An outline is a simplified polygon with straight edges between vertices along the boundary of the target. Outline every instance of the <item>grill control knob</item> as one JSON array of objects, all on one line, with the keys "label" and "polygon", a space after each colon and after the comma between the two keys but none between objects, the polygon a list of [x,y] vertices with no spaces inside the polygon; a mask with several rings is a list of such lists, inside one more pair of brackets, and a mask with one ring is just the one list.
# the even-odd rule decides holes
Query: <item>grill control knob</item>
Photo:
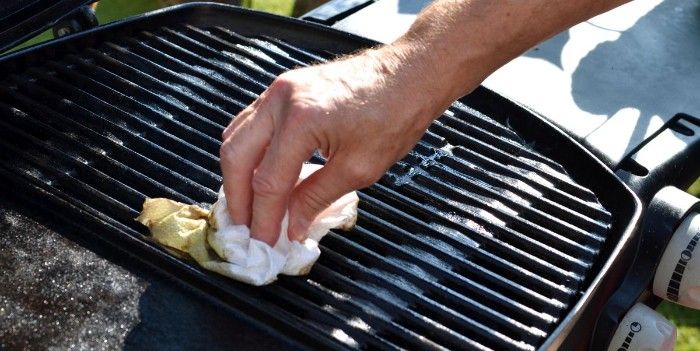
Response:
[{"label": "grill control knob", "polygon": [[629,310],[618,326],[607,351],[673,351],[676,341],[676,329],[674,325],[654,310],[642,304],[637,303]]},{"label": "grill control knob", "polygon": [[663,255],[656,272],[653,285],[653,293],[660,297],[679,304],[696,309],[700,309],[700,248],[697,248],[700,240],[700,213],[693,213],[685,219],[675,232]]}]

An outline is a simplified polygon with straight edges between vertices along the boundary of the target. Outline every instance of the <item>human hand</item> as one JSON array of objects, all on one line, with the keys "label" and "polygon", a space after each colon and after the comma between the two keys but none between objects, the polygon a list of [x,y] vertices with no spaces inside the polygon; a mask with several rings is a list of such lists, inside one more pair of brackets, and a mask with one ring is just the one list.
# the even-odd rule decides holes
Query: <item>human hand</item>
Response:
[{"label": "human hand", "polygon": [[[303,240],[310,224],[318,213],[344,194],[372,184],[395,162],[404,156],[416,143],[432,120],[446,108],[452,99],[430,84],[440,84],[439,80],[429,79],[432,72],[417,60],[406,60],[407,53],[396,47],[384,47],[338,61],[290,71],[280,75],[256,101],[241,112],[224,131],[221,149],[221,164],[229,212],[234,223],[250,225],[252,237],[272,245],[277,242],[281,221],[288,208],[290,221],[288,232],[290,240]],[[301,164],[309,159],[316,149],[327,159],[327,165],[297,185]]]}]

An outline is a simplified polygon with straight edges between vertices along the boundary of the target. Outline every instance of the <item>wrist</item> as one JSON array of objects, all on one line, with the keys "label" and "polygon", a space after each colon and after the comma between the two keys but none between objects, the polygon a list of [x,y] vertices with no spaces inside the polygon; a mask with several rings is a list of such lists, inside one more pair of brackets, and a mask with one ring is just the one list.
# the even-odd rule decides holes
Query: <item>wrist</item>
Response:
[{"label": "wrist", "polygon": [[433,119],[437,117],[455,100],[478,85],[476,81],[473,87],[466,87],[463,80],[454,83],[453,78],[428,51],[420,41],[407,41],[389,44],[366,52],[372,63],[372,68],[377,75],[382,77],[382,84],[388,89],[384,89],[385,93],[394,95],[394,100],[400,103],[403,108],[418,111],[418,123],[426,127]]},{"label": "wrist", "polygon": [[398,77],[406,76],[414,82],[402,82],[423,91],[423,95],[439,105],[445,108],[453,101],[471,92],[492,72],[499,66],[498,62],[507,60],[501,57],[503,53],[496,44],[469,38],[463,38],[457,46],[449,35],[435,38],[443,33],[435,33],[418,28],[409,32],[394,42],[375,50],[375,56],[381,59],[383,71]]}]

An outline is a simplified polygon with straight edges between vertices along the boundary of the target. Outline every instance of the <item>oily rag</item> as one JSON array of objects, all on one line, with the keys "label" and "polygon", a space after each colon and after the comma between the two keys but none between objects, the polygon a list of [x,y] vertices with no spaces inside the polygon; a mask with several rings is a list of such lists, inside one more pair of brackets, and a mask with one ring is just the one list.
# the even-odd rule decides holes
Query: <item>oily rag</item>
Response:
[{"label": "oily rag", "polygon": [[[272,283],[279,274],[292,275],[303,275],[308,273],[320,254],[318,243],[332,228],[347,230],[353,226],[357,217],[357,206],[359,199],[355,192],[348,193],[339,199],[317,216],[310,226],[307,239],[302,242],[288,240],[287,234],[288,214],[283,218],[277,243],[272,247],[264,242],[251,238],[249,228],[244,225],[236,225],[231,222],[224,193],[220,191],[217,201],[209,211],[195,205],[188,205],[164,198],[146,199],[141,214],[136,220],[148,227],[154,240],[164,246],[193,259],[204,268],[246,283],[258,286]],[[300,176],[300,181],[322,167],[318,165],[304,164]]]}]

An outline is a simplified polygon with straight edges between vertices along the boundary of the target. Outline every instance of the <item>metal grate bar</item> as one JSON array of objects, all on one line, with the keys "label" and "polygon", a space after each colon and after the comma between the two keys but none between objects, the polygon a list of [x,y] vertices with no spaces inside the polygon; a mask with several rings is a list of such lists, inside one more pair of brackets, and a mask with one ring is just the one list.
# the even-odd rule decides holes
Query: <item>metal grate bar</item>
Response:
[{"label": "metal grate bar", "polygon": [[[115,59],[102,52],[93,49],[89,49],[85,51],[85,56],[88,60],[92,60],[103,69],[107,76],[111,75],[120,77],[127,84],[136,84],[137,81],[141,89],[148,91],[159,96],[160,100],[167,100],[175,102],[180,108],[187,109],[199,116],[206,116],[206,118],[220,126],[226,126],[230,121],[232,116],[224,111],[219,107],[214,105],[190,92],[185,91],[172,83],[158,80]],[[240,109],[244,108],[244,104],[239,104]]]},{"label": "metal grate bar", "polygon": [[136,118],[154,127],[176,136],[182,140],[188,139],[188,143],[197,146],[211,154],[215,153],[219,149],[220,141],[210,136],[219,130],[219,127],[212,123],[199,123],[198,119],[189,115],[179,114],[173,114],[154,104],[146,105],[142,101],[126,95],[104,84],[76,71],[74,65],[51,62],[48,66],[54,76],[64,82],[79,82],[80,86],[78,89],[92,96],[100,102],[95,108],[111,109],[121,114],[127,114],[132,118]]},{"label": "metal grate bar", "polygon": [[556,187],[576,197],[584,197],[590,195],[586,192],[580,191],[579,187],[575,186],[569,181],[565,180],[565,176],[555,171],[546,165],[508,152],[497,148],[484,141],[458,131],[451,127],[445,125],[437,119],[430,127],[430,130],[443,137],[451,144],[469,148],[499,163],[514,166],[521,170],[533,173],[549,182]]},{"label": "metal grate bar", "polygon": [[[431,300],[444,305],[464,315],[475,316],[490,323],[491,327],[509,335],[514,334],[527,341],[533,341],[544,336],[544,332],[526,325],[499,312],[499,310],[513,314],[524,311],[513,311],[518,305],[511,306],[505,305],[510,302],[503,295],[501,300],[491,300],[489,305],[477,301],[469,297],[470,294],[462,294],[436,282],[449,279],[460,280],[464,287],[472,287],[469,282],[446,269],[435,265],[427,264],[421,256],[410,253],[404,249],[366,229],[362,226],[364,222],[358,225],[357,232],[364,235],[357,242],[372,251],[378,250],[377,255],[390,254],[392,267],[398,270],[400,276],[405,277],[414,284],[425,291],[431,291],[427,294]],[[478,296],[487,296],[495,293],[484,286],[474,285],[473,287],[482,289],[472,294]],[[532,314],[529,319],[542,317],[540,315]],[[364,211],[362,215],[368,215]]]},{"label": "metal grate bar", "polygon": [[221,52],[225,55],[247,63],[252,67],[277,75],[285,71],[290,68],[282,65],[272,60],[256,51],[244,46],[236,45],[233,43],[223,40],[210,32],[190,25],[185,25],[180,30],[181,33],[210,47],[217,51]]},{"label": "metal grate bar", "polygon": [[[527,220],[533,214],[525,208],[514,208],[506,206],[498,197],[491,198],[479,195],[463,190],[453,191],[455,183],[467,184],[474,187],[469,189],[480,190],[477,182],[470,182],[466,177],[462,177],[461,182],[451,182],[439,180],[449,178],[433,168],[433,172],[426,174],[419,174],[415,176],[416,183],[423,185],[421,192],[440,193],[445,197],[446,201],[451,200],[451,204],[460,203],[455,206],[468,210],[477,211],[476,208],[485,209],[498,220],[502,221],[515,232],[518,237],[538,247],[553,249],[552,253],[562,257],[571,256],[568,260],[580,264],[584,263],[579,260],[572,256],[589,259],[595,255],[595,251],[551,230]],[[475,217],[474,220],[485,226],[491,224],[487,219]],[[558,223],[552,220],[553,223],[543,223],[556,229]],[[542,214],[543,219],[548,219],[546,215]]]},{"label": "metal grate bar", "polygon": [[257,97],[257,92],[262,92],[266,87],[265,83],[269,83],[276,76],[249,69],[246,65],[229,60],[221,53],[188,38],[167,28],[163,28],[158,35],[145,31],[141,33],[140,40],[125,38],[127,42],[134,44],[135,50],[142,49],[141,54],[148,55],[156,60],[170,59],[183,65],[190,65],[195,73],[204,74],[233,86],[235,90],[239,90],[243,93],[253,98]]},{"label": "metal grate bar", "polygon": [[[473,191],[497,200],[502,204],[515,211],[528,220],[566,234],[572,240],[559,236],[560,240],[582,242],[593,247],[597,247],[603,238],[590,231],[595,230],[604,231],[599,222],[594,222],[583,217],[573,215],[572,211],[565,211],[561,206],[557,207],[550,201],[546,202],[554,212],[547,212],[532,205],[532,201],[536,201],[536,198],[531,197],[527,200],[515,194],[517,188],[509,184],[496,181],[497,185],[488,183],[483,180],[461,172],[443,164],[436,164],[429,167],[428,173],[435,178],[442,179],[449,183],[456,184],[471,184]],[[489,181],[495,181],[491,177]],[[566,216],[571,213],[571,217]],[[569,219],[574,219],[574,223]]]},{"label": "metal grate bar", "polygon": [[[534,255],[529,252],[530,248],[526,246],[521,249],[503,240],[501,236],[517,241],[533,243],[527,237],[505,226],[486,210],[468,207],[443,199],[435,198],[439,193],[411,184],[405,184],[398,191],[404,198],[402,202],[409,198],[415,198],[419,201],[412,201],[415,206],[426,213],[437,212],[439,216],[434,216],[434,222],[438,222],[445,227],[454,229],[459,232],[472,234],[471,240],[489,248],[489,251],[498,252],[515,264],[524,265],[546,278],[556,281],[564,279],[570,282],[582,280],[580,275]],[[554,260],[561,264],[567,264],[566,256],[562,255],[554,255],[547,258]],[[482,217],[489,218],[482,222]]]},{"label": "metal grate bar", "polygon": [[546,197],[529,184],[517,179],[488,171],[468,161],[454,157],[444,157],[440,166],[445,167],[454,172],[458,172],[462,174],[469,174],[473,178],[497,188],[505,190],[500,196],[507,198],[512,194],[513,197],[518,197],[528,204],[530,208],[539,210],[549,213],[553,216],[574,226],[578,229],[576,233],[583,242],[594,244],[602,242],[606,239],[599,234],[606,231],[606,226],[602,223],[562,205]]},{"label": "metal grate bar", "polygon": [[[533,161],[536,164],[532,168],[554,178],[569,180],[561,175],[566,172],[557,164],[543,156],[533,152],[520,143],[510,139],[508,133],[504,137],[483,129],[476,125],[459,120],[453,117],[453,113],[446,113],[436,120],[447,127],[457,130],[461,134],[475,138],[517,158],[525,158]],[[578,192],[580,188],[577,184],[572,183],[571,188]],[[587,189],[583,189],[580,193],[588,195]],[[542,167],[538,167],[537,164],[544,164],[549,168]],[[567,181],[565,184],[570,185]]]},{"label": "metal grate bar", "polygon": [[69,55],[65,59],[71,67],[77,72],[116,91],[122,92],[129,91],[129,98],[147,106],[153,110],[166,116],[170,116],[179,115],[192,121],[190,126],[195,127],[201,130],[211,137],[217,137],[220,135],[212,135],[224,126],[189,110],[185,104],[171,96],[164,95],[159,95],[153,92],[143,89],[136,84],[95,65],[93,61]]},{"label": "metal grate bar", "polygon": [[215,49],[180,32],[170,28],[162,27],[154,37],[160,42],[165,44],[178,46],[179,45],[188,50],[201,52],[213,56],[205,59],[215,65],[235,73],[244,75],[263,90],[273,81],[277,74],[272,72],[269,72],[256,65],[254,61],[240,55],[234,56]]},{"label": "metal grate bar", "polygon": [[[341,235],[333,235],[324,243],[325,247],[341,252],[350,259],[353,265],[363,273],[383,280],[382,287],[395,296],[405,301],[415,310],[424,316],[444,325],[452,330],[468,337],[482,344],[495,349],[514,348],[512,347],[522,348],[519,342],[515,341],[481,322],[460,314],[454,310],[429,298],[430,292],[422,286],[414,285],[415,280],[410,276],[416,274],[395,261],[406,264],[396,258],[387,259],[380,255]],[[432,278],[424,275],[423,282]]]},{"label": "metal grate bar", "polygon": [[76,89],[60,79],[56,79],[55,75],[47,74],[40,72],[30,71],[29,79],[35,79],[44,83],[46,87],[51,87],[54,91],[63,93],[64,97],[84,106],[90,106],[91,112],[97,115],[109,115],[114,117],[111,122],[121,127],[121,131],[116,128],[112,133],[112,139],[122,143],[121,137],[134,130],[138,130],[140,136],[160,145],[170,145],[171,150],[179,154],[187,154],[190,161],[210,169],[217,166],[219,160],[210,153],[176,136],[170,134],[152,124],[128,114],[110,105],[80,89]]},{"label": "metal grate bar", "polygon": [[317,53],[314,53],[310,51],[297,46],[295,46],[273,37],[263,35],[258,39],[281,49],[300,60],[309,63],[320,63],[325,62],[328,60]]},{"label": "metal grate bar", "polygon": [[32,97],[24,95],[18,90],[11,91],[0,86],[0,92],[11,101],[16,100],[22,111],[35,112],[37,116],[45,116],[42,121],[65,133],[78,133],[91,142],[84,144],[99,154],[108,155],[128,167],[141,171],[152,179],[156,179],[176,191],[185,194],[196,201],[207,201],[215,197],[216,193],[211,190],[202,187],[186,175],[174,171],[166,166],[125,147],[114,143],[104,131],[100,135],[88,127],[78,123],[67,117],[43,105],[36,104]]},{"label": "metal grate bar", "polygon": [[[565,301],[573,295],[573,291],[546,279],[536,274],[506,260],[483,248],[481,244],[465,235],[453,230],[445,230],[446,228],[432,221],[428,222],[419,220],[422,215],[415,212],[407,214],[404,208],[398,209],[392,204],[393,197],[387,201],[384,196],[370,191],[380,186],[375,185],[367,192],[373,196],[361,196],[363,209],[366,204],[377,204],[371,208],[381,214],[383,219],[395,226],[404,228],[408,231],[417,233],[418,239],[429,244],[438,244],[440,249],[445,250],[443,254],[450,254],[454,257],[461,257],[465,260],[458,270],[463,274],[476,275],[487,274],[489,277],[487,281],[492,288],[502,286],[497,283],[499,279],[509,283],[506,290],[513,290],[514,282],[519,282],[527,287],[524,297],[514,299],[533,304],[537,308],[546,312],[556,312],[566,306],[560,301]],[[413,207],[409,209],[413,211],[420,210]],[[523,289],[517,289],[521,294]]]},{"label": "metal grate bar", "polygon": [[[451,152],[444,150],[450,146],[444,139],[428,132],[409,155],[412,163],[422,163],[430,170],[444,170],[444,174],[453,179],[457,177],[462,181],[467,181],[478,184],[483,190],[488,192],[490,196],[497,196],[500,200],[511,203],[517,206],[522,205],[537,211],[539,206],[547,209],[547,213],[557,214],[552,225],[558,226],[563,225],[566,231],[574,230],[576,235],[583,236],[586,243],[595,246],[605,239],[594,232],[603,232],[607,229],[604,224],[579,213],[571,210],[545,197],[531,186],[523,181],[488,171],[468,161],[454,157]],[[441,162],[432,162],[438,158]]]},{"label": "metal grate bar", "polygon": [[179,155],[156,144],[147,139],[151,135],[145,135],[141,132],[136,133],[127,126],[115,124],[112,120],[91,112],[88,107],[79,105],[75,102],[59,95],[63,91],[58,88],[52,91],[45,89],[51,85],[40,86],[38,80],[32,79],[17,79],[12,76],[11,81],[16,82],[20,88],[24,88],[23,93],[50,102],[64,114],[68,116],[80,116],[81,122],[93,129],[105,130],[105,134],[114,144],[127,145],[131,149],[148,157],[162,160],[169,168],[183,170],[182,175],[188,178],[196,180],[206,187],[215,189],[222,180],[219,176],[184,158],[185,155]]},{"label": "metal grate bar", "polygon": [[455,157],[468,161],[473,162],[484,169],[498,173],[523,181],[554,201],[560,202],[573,210],[578,211],[585,215],[597,220],[606,221],[611,220],[610,213],[602,209],[591,202],[583,200],[552,186],[550,182],[535,173],[514,167],[506,165],[496,160],[491,159],[475,151],[462,146],[457,146],[451,150]]},{"label": "metal grate bar", "polygon": [[[217,84],[218,80],[210,79],[209,82],[205,79],[206,75],[200,75],[204,77],[194,76],[175,71],[146,59],[133,51],[131,47],[127,46],[123,47],[115,43],[108,42],[104,44],[103,53],[117,60],[115,66],[122,67],[126,66],[137,75],[142,74],[153,78],[153,80],[164,82],[175,90],[179,90],[182,94],[197,100],[205,105],[209,106],[213,113],[225,115],[224,122],[230,120],[231,111],[237,111],[247,106],[251,100],[244,96],[245,100],[242,102],[232,98],[233,92],[228,96],[224,95],[219,89],[228,90],[229,86],[220,84],[218,89],[210,83]],[[208,96],[212,101],[202,98],[202,94]],[[167,59],[157,60],[167,62]],[[188,73],[192,69],[187,69]]]},{"label": "metal grate bar", "polygon": [[[211,29],[211,33],[227,41],[245,46],[249,48],[248,50],[254,50],[265,56],[273,58],[275,62],[281,65],[284,69],[288,69],[300,66],[307,66],[307,62],[302,61],[295,58],[291,55],[283,50],[268,42],[254,39],[247,38],[225,28],[219,27],[215,27]],[[195,30],[197,28],[189,25],[186,27]]]},{"label": "metal grate bar", "polygon": [[[364,298],[374,300],[380,299],[382,307],[387,309],[387,312],[391,313],[392,319],[412,330],[441,344],[448,348],[455,349],[475,348],[487,350],[491,349],[472,339],[467,335],[462,335],[434,320],[429,316],[419,313],[401,296],[397,296],[396,292],[408,297],[410,293],[393,284],[387,289],[387,277],[380,275],[356,261],[338,253],[323,244],[322,248],[324,252],[319,261],[320,265],[329,266],[340,274],[350,278],[353,285],[365,292]],[[337,238],[334,234],[327,238]]]},{"label": "metal grate bar", "polygon": [[459,130],[461,128],[466,124],[475,126],[499,136],[507,138],[512,141],[522,144],[523,140],[512,130],[493,119],[457,101],[450,107],[445,115],[445,119],[450,123],[454,123],[453,127]]},{"label": "metal grate bar", "polygon": [[[375,329],[369,326],[379,327],[378,334],[386,339],[390,340],[399,347],[410,349],[417,348],[435,350],[448,350],[424,336],[395,322],[390,314],[400,313],[401,307],[394,311],[390,308],[386,310],[381,310],[374,304],[367,300],[374,300],[374,294],[359,287],[347,277],[319,263],[314,268],[309,278],[305,283],[334,297],[336,304],[342,305],[353,311],[357,319],[349,321],[364,328]],[[297,280],[292,279],[289,286],[301,289],[306,289],[305,285]]]},{"label": "metal grate bar", "polygon": [[54,138],[55,148],[63,151],[69,157],[80,163],[100,169],[110,170],[110,174],[123,179],[124,183],[129,184],[142,194],[161,194],[174,200],[189,203],[194,203],[192,199],[175,190],[163,184],[108,156],[86,146],[86,140],[79,140],[74,133],[59,130],[29,117],[25,112],[0,102],[0,111],[6,116],[14,116],[6,121],[0,121],[4,125],[10,125],[16,128],[21,128],[22,132],[30,134],[35,138],[41,140],[48,140]]},{"label": "metal grate bar", "polygon": [[[435,256],[428,253],[429,249],[424,250],[417,245],[424,241],[413,238],[401,240],[401,236],[412,236],[411,233],[384,221],[368,212],[362,210],[363,218],[361,223],[364,231],[373,230],[366,238],[373,240],[372,245],[385,247],[403,260],[413,260],[414,264],[439,279],[444,286],[465,296],[483,297],[482,302],[490,305],[496,311],[500,311],[522,316],[513,321],[525,320],[542,328],[550,324],[553,318],[537,311],[496,291],[497,287],[491,286],[492,281],[484,282],[490,286],[482,284],[469,278],[454,272],[454,267],[469,266],[469,264],[453,256],[447,255],[446,259],[439,259]],[[520,298],[541,298],[542,296],[522,288],[524,294]],[[389,231],[395,234],[388,238],[375,234],[385,232]],[[561,303],[555,307],[562,308]],[[549,306],[554,306],[550,301]],[[484,270],[480,266],[478,270]]]},{"label": "metal grate bar", "polygon": [[[21,155],[21,158],[16,160],[18,162],[13,164],[5,163],[6,167],[15,167],[23,171],[29,175],[51,186],[64,188],[68,191],[76,194],[80,201],[89,204],[89,206],[106,213],[112,213],[118,216],[137,216],[138,212],[133,210],[123,203],[113,200],[109,194],[105,194],[92,185],[101,185],[98,183],[88,184],[75,179],[77,170],[68,171],[57,168],[53,160],[48,159],[42,155],[32,155],[23,151],[23,144],[21,139],[17,138],[3,138],[0,142],[2,152],[6,160],[8,155]],[[126,195],[134,195],[127,192]],[[138,228],[134,224],[133,228]]]}]

